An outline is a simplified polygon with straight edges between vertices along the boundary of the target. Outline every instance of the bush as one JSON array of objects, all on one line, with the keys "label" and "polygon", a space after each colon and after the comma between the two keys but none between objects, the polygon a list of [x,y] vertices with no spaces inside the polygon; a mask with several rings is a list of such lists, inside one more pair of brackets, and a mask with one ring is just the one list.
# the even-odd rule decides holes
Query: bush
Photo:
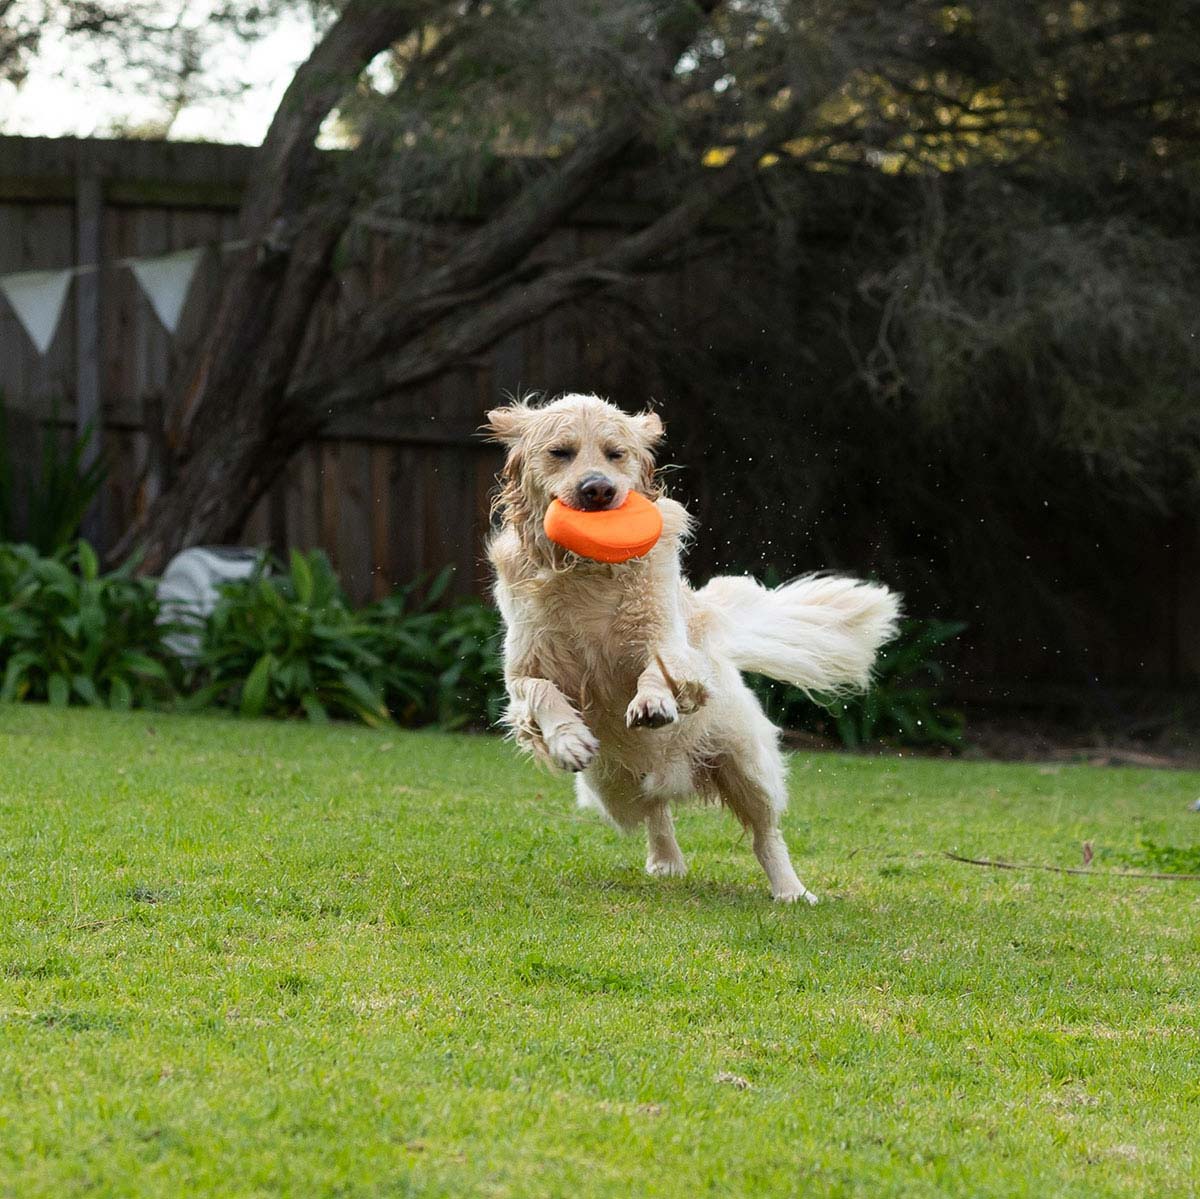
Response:
[{"label": "bush", "polygon": [[447,608],[435,609],[449,584],[450,570],[445,570],[423,594],[417,583],[373,604],[363,614],[376,634],[376,652],[385,663],[382,677],[387,704],[394,717],[403,724],[436,723],[445,728],[487,727],[496,723],[506,703],[500,648],[501,633],[499,613],[477,600],[464,601]]},{"label": "bush", "polygon": [[435,723],[447,729],[493,724],[504,704],[503,681],[498,649],[498,615],[476,600],[436,609],[450,581],[450,571],[443,572],[427,590],[415,583],[356,613],[352,611],[325,556],[317,550],[306,555],[293,551],[287,572],[262,569],[250,580],[227,584],[206,624],[192,679],[194,690],[188,706],[233,705],[244,715],[306,716],[315,721],[343,715],[375,726],[395,721],[409,726]]},{"label": "bush", "polygon": [[275,576],[262,567],[251,579],[223,586],[221,597],[206,623],[192,679],[193,691],[188,706],[222,705],[237,707],[244,716],[305,716],[320,722],[332,716],[346,716],[374,726],[390,722],[380,683],[384,663],[375,651],[376,638],[369,623],[352,613],[327,558],[317,550],[305,555],[293,550],[288,573]]},{"label": "bush", "polygon": [[[449,729],[494,726],[506,703],[501,655],[500,614],[476,599],[440,607],[451,577],[445,570],[427,588],[415,583],[357,612],[352,611],[324,554],[292,552],[287,571],[264,564],[251,579],[227,584],[204,626],[199,654],[186,672],[161,639],[173,626],[160,623],[154,581],[133,576],[134,563],[103,576],[91,547],[83,543],[47,557],[28,545],[0,545],[0,701],[36,700],[125,708],[181,701],[186,708],[233,707],[245,716],[304,716],[317,722],[340,716],[372,724],[437,725]],[[788,727],[831,730],[850,748],[881,739],[907,745],[960,745],[963,717],[944,708],[939,689],[945,675],[936,652],[965,626],[943,621],[907,621],[896,641],[882,650],[870,693],[848,699],[812,699],[797,689],[762,678],[751,680],[771,719]]]},{"label": "bush", "polygon": [[29,545],[0,544],[0,697],[1,701],[43,700],[60,707],[73,703],[122,709],[162,702],[174,693],[172,673],[162,644],[153,582],[132,576],[133,562],[109,574],[101,575],[96,555],[86,542],[46,557]]},{"label": "bush", "polygon": [[[90,426],[81,437],[64,446],[57,430],[54,410],[50,425],[40,431],[41,450],[40,462],[36,468],[14,451],[5,399],[0,392],[0,541],[22,540],[48,556],[54,554],[77,538],[84,517],[102,487],[106,474],[106,465],[101,457],[85,465],[84,457],[94,435]],[[30,437],[36,442],[36,431]]]},{"label": "bush", "polygon": [[955,750],[961,746],[964,721],[962,714],[946,708],[941,694],[946,670],[936,656],[940,648],[964,630],[966,624],[936,620],[910,620],[902,622],[900,635],[881,650],[869,692],[851,697],[810,697],[797,688],[759,678],[751,681],[771,718],[785,727],[826,731],[831,728],[843,745],[853,749],[880,739],[907,746],[941,746]]}]

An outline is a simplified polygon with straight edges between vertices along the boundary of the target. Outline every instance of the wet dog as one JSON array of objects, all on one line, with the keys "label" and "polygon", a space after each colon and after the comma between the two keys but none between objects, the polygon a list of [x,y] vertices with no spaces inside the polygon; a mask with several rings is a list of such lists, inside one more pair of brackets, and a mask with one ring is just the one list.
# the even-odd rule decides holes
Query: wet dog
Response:
[{"label": "wet dog", "polygon": [[[784,760],[774,728],[740,674],[750,670],[821,694],[866,687],[877,651],[895,633],[899,600],[884,586],[836,577],[808,576],[769,590],[749,577],[718,577],[694,591],[681,576],[681,553],[690,528],[685,508],[662,494],[655,474],[655,451],[664,434],[656,414],[630,415],[596,396],[571,394],[539,406],[522,402],[490,412],[487,429],[508,448],[497,505],[502,522],[488,549],[496,575],[496,598],[506,624],[505,657],[509,728],[518,744],[555,767],[575,773],[578,799],[627,831],[645,824],[648,840],[647,872],[656,876],[682,875],[687,869],[674,832],[670,805],[696,796],[724,803],[747,828],[776,900],[817,902],[793,871],[779,823],[787,801]],[[647,555],[618,565],[596,563],[565,550],[547,539],[542,522],[551,499],[585,511],[619,507],[633,489],[654,500],[663,515],[663,535]]]}]

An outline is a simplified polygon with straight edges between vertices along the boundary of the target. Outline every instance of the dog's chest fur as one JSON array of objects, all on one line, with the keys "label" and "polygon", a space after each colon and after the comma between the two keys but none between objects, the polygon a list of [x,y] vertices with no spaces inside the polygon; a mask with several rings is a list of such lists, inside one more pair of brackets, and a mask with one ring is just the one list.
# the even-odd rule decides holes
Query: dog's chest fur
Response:
[{"label": "dog's chest fur", "polygon": [[583,564],[570,570],[545,576],[532,599],[532,627],[537,629],[535,654],[545,674],[562,690],[585,708],[621,697],[628,701],[657,633],[657,620],[650,593],[651,582],[645,560],[613,566]]}]

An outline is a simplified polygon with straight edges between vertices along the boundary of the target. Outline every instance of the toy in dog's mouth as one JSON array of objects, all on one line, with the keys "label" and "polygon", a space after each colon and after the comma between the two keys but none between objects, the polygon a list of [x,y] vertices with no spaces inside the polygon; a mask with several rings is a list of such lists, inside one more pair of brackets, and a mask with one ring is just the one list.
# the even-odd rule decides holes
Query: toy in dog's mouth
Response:
[{"label": "toy in dog's mouth", "polygon": [[568,507],[556,499],[549,504],[544,520],[544,530],[551,541],[583,557],[606,563],[621,563],[644,555],[655,545],[662,533],[663,519],[657,506],[639,493],[631,491],[620,507],[588,511]]}]

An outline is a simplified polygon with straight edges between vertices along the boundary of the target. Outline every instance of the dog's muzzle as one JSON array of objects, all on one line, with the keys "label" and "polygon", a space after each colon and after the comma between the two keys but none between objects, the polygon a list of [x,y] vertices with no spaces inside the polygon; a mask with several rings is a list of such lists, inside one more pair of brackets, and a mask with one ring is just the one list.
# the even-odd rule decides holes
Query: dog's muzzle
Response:
[{"label": "dog's muzzle", "polygon": [[589,511],[603,510],[611,507],[617,493],[617,488],[611,480],[599,473],[586,475],[577,486],[576,491],[577,507]]}]

